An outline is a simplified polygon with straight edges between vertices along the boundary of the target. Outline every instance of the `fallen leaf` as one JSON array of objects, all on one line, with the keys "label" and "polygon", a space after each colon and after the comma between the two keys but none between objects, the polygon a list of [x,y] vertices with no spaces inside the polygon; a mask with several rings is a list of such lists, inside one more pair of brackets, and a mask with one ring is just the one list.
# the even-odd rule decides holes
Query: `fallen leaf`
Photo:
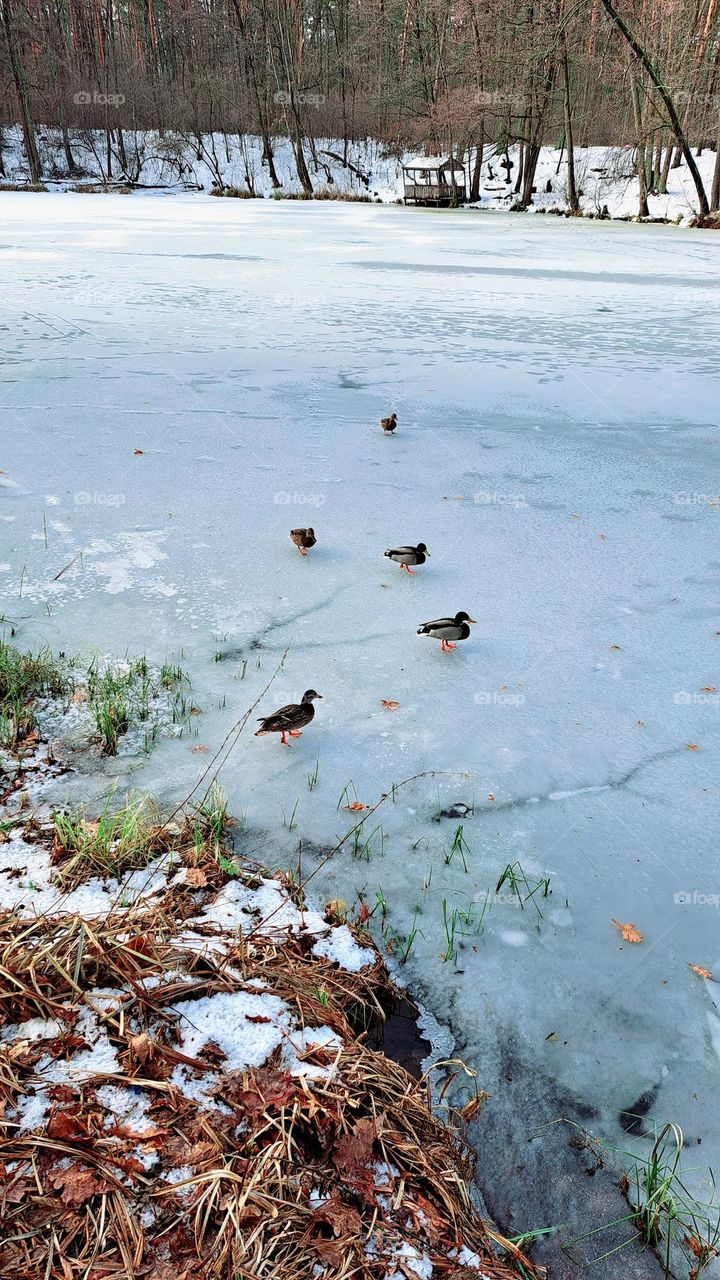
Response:
[{"label": "fallen leaf", "polygon": [[619,931],[623,939],[628,942],[636,944],[643,942],[643,935],[637,928],[634,923],[621,923],[613,917],[612,922]]},{"label": "fallen leaf", "polygon": [[[333,1240],[321,1238],[311,1240],[311,1247],[325,1265],[335,1271],[340,1271],[346,1259],[344,1248]],[[324,1267],[320,1269],[324,1273]]]},{"label": "fallen leaf", "polygon": [[708,685],[701,687],[700,691],[707,693],[714,693],[717,691],[715,686]]},{"label": "fallen leaf", "polygon": [[557,1036],[554,1031],[545,1036],[546,1041],[557,1041]]},{"label": "fallen leaf", "polygon": [[356,1237],[362,1232],[362,1222],[358,1211],[343,1202],[336,1194],[323,1204],[313,1211],[311,1219],[313,1225],[326,1225],[331,1228],[335,1237],[349,1236]]},{"label": "fallen leaf", "polygon": [[369,1118],[364,1118],[357,1121],[351,1132],[341,1136],[336,1143],[332,1159],[337,1169],[341,1172],[346,1172],[354,1170],[368,1164],[372,1157],[372,1149],[376,1134],[375,1122]]},{"label": "fallen leaf", "polygon": [[201,744],[197,744],[190,748],[191,752],[195,754],[202,754],[206,753],[208,749],[205,745]]},{"label": "fallen leaf", "polygon": [[644,721],[642,720],[637,720],[636,723],[637,727],[642,728],[644,727]]},{"label": "fallen leaf", "polygon": [[131,1058],[143,1066],[150,1056],[153,1050],[153,1044],[151,1038],[145,1031],[128,1037],[128,1046]]},{"label": "fallen leaf", "polygon": [[75,704],[83,703],[86,699],[87,694],[85,689],[79,688],[74,690],[71,697],[71,702]]},{"label": "fallen leaf", "polygon": [[397,701],[386,699],[382,699],[382,705],[384,709],[391,710],[397,710],[401,704]]},{"label": "fallen leaf", "polygon": [[367,807],[366,805],[356,800],[349,804],[343,807],[345,811],[357,812],[364,811]]},{"label": "fallen leaf", "polygon": [[495,795],[492,793],[488,793],[487,798],[489,802],[495,802]]},{"label": "fallen leaf", "polygon": [[686,744],[688,750],[693,751],[697,751],[698,749],[698,744],[693,743],[690,743]]},{"label": "fallen leaf", "polygon": [[691,970],[703,979],[713,980],[713,976],[710,970],[704,967],[690,963],[688,966]]},{"label": "fallen leaf", "polygon": [[598,536],[599,540],[603,540],[603,541],[607,540],[606,534],[602,533],[601,532]]},{"label": "fallen leaf", "polygon": [[271,1068],[261,1068],[252,1074],[248,1087],[244,1089],[240,1087],[246,1078],[246,1073],[239,1071],[231,1072],[222,1088],[223,1095],[228,1097],[245,1111],[253,1115],[262,1115],[266,1110],[279,1111],[297,1098],[298,1090],[296,1083],[289,1075]]},{"label": "fallen leaf", "polygon": [[186,870],[185,877],[185,884],[193,888],[204,888],[207,884],[207,876],[201,868],[193,867]]},{"label": "fallen leaf", "polygon": [[367,904],[363,902],[360,907],[357,919],[358,924],[363,924],[370,917],[370,912]]},{"label": "fallen leaf", "polygon": [[52,1184],[57,1189],[62,1187],[61,1198],[64,1204],[70,1208],[77,1208],[97,1194],[106,1189],[107,1185],[91,1169],[84,1169],[76,1165],[69,1168],[58,1171],[52,1179]]},{"label": "fallen leaf", "polygon": [[88,1129],[86,1120],[78,1115],[73,1111],[56,1111],[51,1115],[46,1132],[48,1138],[62,1140],[81,1140],[88,1142]]},{"label": "fallen leaf", "polygon": [[135,448],[134,451],[134,455],[137,456],[142,456],[144,453],[143,449]]},{"label": "fallen leaf", "polygon": [[611,645],[610,646],[610,650],[613,651],[620,651],[622,647],[617,644],[613,644]]}]

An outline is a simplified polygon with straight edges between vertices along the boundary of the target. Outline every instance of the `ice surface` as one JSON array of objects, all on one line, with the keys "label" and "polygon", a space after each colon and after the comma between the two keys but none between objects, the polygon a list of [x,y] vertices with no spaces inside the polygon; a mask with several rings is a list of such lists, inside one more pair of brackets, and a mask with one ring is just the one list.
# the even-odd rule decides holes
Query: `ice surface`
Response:
[{"label": "ice surface", "polygon": [[[395,781],[434,771],[394,793],[314,876],[316,899],[385,895],[388,925],[401,937],[419,928],[404,974],[491,1092],[481,1131],[488,1208],[520,1228],[567,1220],[533,1135],[563,1114],[626,1147],[618,1116],[650,1093],[650,1116],[682,1124],[697,1171],[720,1155],[718,1030],[710,988],[687,964],[720,972],[717,753],[720,725],[719,435],[720,242],[711,232],[355,206],[3,194],[3,449],[2,608],[22,646],[182,657],[201,708],[196,736],[163,741],[131,781],[174,803],[185,797],[206,763],[191,747],[214,749],[288,656],[253,716],[268,713],[313,686],[323,694],[314,721],[288,749],[247,729],[220,775],[233,813],[246,815],[237,848],[273,867],[301,862],[304,878],[364,814],[343,809],[354,800],[373,806]],[[450,655],[414,633],[420,621],[462,608],[479,620],[471,638]],[[382,560],[387,544],[426,541],[432,557],[412,578]],[[531,886],[549,876],[551,893],[524,904],[499,877],[517,862]],[[313,524],[319,545],[303,560],[286,536],[294,525]],[[625,944],[611,920],[636,923],[645,942]],[[449,958],[442,903],[456,927],[457,958]],[[377,419],[396,409],[398,436],[385,440]],[[468,847],[449,856],[458,824]],[[43,542],[43,509],[57,522]],[[590,1194],[582,1173],[571,1194]]]}]

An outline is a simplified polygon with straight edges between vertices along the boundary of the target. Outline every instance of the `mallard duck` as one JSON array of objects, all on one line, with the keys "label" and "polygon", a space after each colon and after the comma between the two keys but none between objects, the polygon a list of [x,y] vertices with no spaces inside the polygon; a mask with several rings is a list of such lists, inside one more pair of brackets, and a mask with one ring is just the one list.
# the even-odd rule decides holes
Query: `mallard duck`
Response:
[{"label": "mallard duck", "polygon": [[307,550],[315,546],[317,541],[312,528],[299,528],[291,530],[289,535],[292,542],[297,546],[299,553],[303,556],[307,556]]},{"label": "mallard duck", "polygon": [[395,430],[397,426],[397,414],[393,412],[389,417],[385,417],[380,420],[380,424],[385,434],[392,434]]},{"label": "mallard duck", "polygon": [[441,649],[445,652],[455,649],[457,644],[449,642],[467,639],[471,633],[469,625],[476,622],[466,612],[462,611],[456,614],[454,618],[446,617],[422,624],[417,631],[417,635],[425,635],[441,640]]},{"label": "mallard duck", "polygon": [[261,727],[256,731],[256,736],[262,736],[267,733],[281,733],[281,744],[288,745],[286,734],[292,737],[301,737],[301,730],[313,720],[315,712],[312,700],[321,699],[322,695],[311,689],[305,692],[299,704],[288,704],[266,717],[259,718]]},{"label": "mallard duck", "polygon": [[387,550],[384,556],[399,564],[401,569],[412,575],[415,571],[408,566],[415,565],[422,565],[430,554],[427,549],[425,544],[421,542],[415,546],[404,546]]}]

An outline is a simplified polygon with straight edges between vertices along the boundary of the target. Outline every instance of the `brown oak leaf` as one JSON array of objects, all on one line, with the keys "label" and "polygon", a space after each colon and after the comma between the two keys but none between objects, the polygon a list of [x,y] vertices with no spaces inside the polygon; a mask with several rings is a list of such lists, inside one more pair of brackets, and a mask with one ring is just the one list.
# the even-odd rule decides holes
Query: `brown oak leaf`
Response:
[{"label": "brown oak leaf", "polygon": [[373,1143],[376,1136],[375,1124],[371,1118],[364,1118],[357,1121],[350,1132],[342,1135],[336,1143],[333,1155],[333,1162],[338,1170],[342,1172],[355,1170],[367,1164],[371,1160]]},{"label": "brown oak leaf", "polygon": [[80,1207],[95,1195],[100,1193],[106,1189],[107,1185],[96,1173],[89,1169],[84,1169],[77,1165],[73,1165],[66,1169],[57,1171],[51,1180],[54,1187],[61,1190],[61,1198],[64,1204],[70,1208]]},{"label": "brown oak leaf", "polygon": [[70,1111],[53,1111],[47,1126],[47,1138],[62,1140],[79,1140],[88,1138],[88,1127],[86,1118]]},{"label": "brown oak leaf", "polygon": [[330,1228],[336,1238],[344,1236],[351,1236],[355,1237],[362,1232],[362,1220],[357,1210],[343,1202],[339,1196],[335,1195],[314,1210],[311,1216],[311,1223],[316,1226],[326,1226]]},{"label": "brown oak leaf", "polygon": [[643,942],[643,935],[634,923],[621,923],[613,917],[612,922],[619,931],[624,941],[635,944]]}]

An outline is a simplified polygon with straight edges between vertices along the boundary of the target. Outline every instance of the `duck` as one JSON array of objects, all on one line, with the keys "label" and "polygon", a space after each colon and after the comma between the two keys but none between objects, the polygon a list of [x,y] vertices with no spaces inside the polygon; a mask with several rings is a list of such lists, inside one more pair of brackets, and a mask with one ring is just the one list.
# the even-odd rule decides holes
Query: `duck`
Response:
[{"label": "duck", "polygon": [[421,542],[415,546],[404,546],[386,550],[384,556],[399,564],[401,569],[414,576],[414,569],[410,568],[411,565],[422,565],[430,555],[425,544]]},{"label": "duck", "polygon": [[313,720],[315,713],[314,700],[322,699],[322,695],[313,689],[309,689],[303,695],[300,704],[288,704],[282,707],[267,717],[258,718],[261,726],[256,732],[255,736],[262,736],[268,733],[281,733],[281,744],[288,746],[286,735],[293,737],[301,737],[301,730]]},{"label": "duck", "polygon": [[389,417],[385,417],[380,420],[380,424],[383,431],[386,435],[394,432],[397,426],[397,414],[393,412]]},{"label": "duck", "polygon": [[307,550],[315,546],[317,540],[312,527],[306,528],[299,528],[291,530],[289,536],[292,542],[297,546],[299,553],[303,556],[307,556]]},{"label": "duck", "polygon": [[422,624],[417,630],[417,635],[425,635],[441,640],[441,651],[446,652],[456,649],[456,643],[450,643],[467,639],[470,634],[470,624],[477,622],[464,611],[459,611],[454,617],[446,617]]}]

